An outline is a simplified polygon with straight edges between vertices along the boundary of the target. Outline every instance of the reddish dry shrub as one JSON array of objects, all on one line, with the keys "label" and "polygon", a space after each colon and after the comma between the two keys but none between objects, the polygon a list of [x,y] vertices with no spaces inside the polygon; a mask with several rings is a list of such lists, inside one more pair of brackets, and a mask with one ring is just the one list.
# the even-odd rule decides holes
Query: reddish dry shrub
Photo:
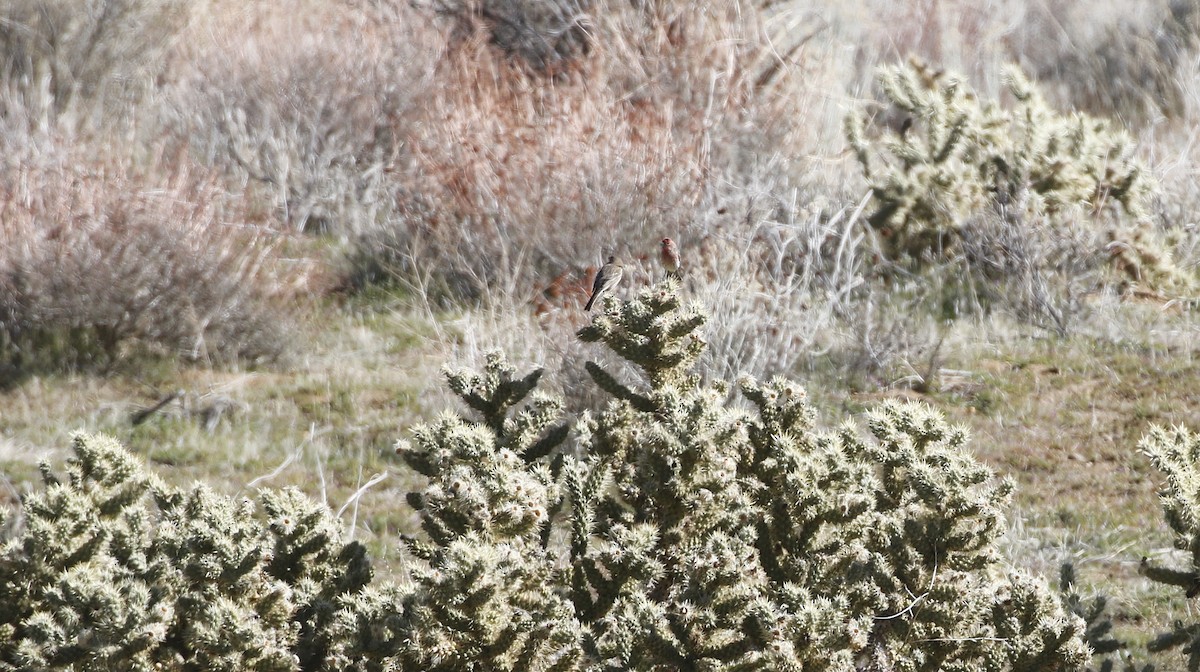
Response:
[{"label": "reddish dry shrub", "polygon": [[205,161],[250,184],[249,194],[298,229],[327,232],[351,240],[350,273],[355,283],[381,277],[398,279],[439,300],[501,295],[528,302],[550,279],[569,273],[578,277],[610,252],[634,259],[652,255],[664,234],[690,241],[724,236],[723,228],[745,227],[728,203],[742,211],[748,192],[771,199],[791,181],[790,138],[803,116],[795,98],[778,84],[789,77],[796,45],[770,41],[754,9],[714,8],[688,0],[638,8],[619,3],[446,1],[424,6],[388,1],[314,6],[311,13],[287,15],[264,8],[233,18],[218,16],[181,49],[181,66],[171,90],[173,124]]},{"label": "reddish dry shrub", "polygon": [[214,179],[196,171],[179,157],[154,161],[153,171],[135,171],[120,163],[82,160],[79,152],[61,148],[55,154],[30,154],[0,179],[0,365],[17,370],[82,366],[108,366],[136,351],[152,351],[198,361],[259,360],[277,357],[284,346],[283,288],[278,275],[277,237],[261,227],[239,224],[238,213]]},{"label": "reddish dry shrub", "polygon": [[785,152],[801,114],[794,101],[772,88],[783,69],[753,15],[679,2],[641,9],[607,4],[578,19],[589,25],[590,47],[559,55],[548,72],[543,58],[531,64],[498,38],[488,21],[469,22],[456,15],[446,36],[430,31],[441,24],[408,29],[417,41],[444,46],[422,105],[397,132],[398,155],[391,172],[395,210],[362,237],[355,263],[363,274],[390,275],[419,286],[426,295],[452,300],[500,296],[529,300],[548,279],[570,272],[578,276],[611,253],[633,261],[656,255],[657,241],[667,234],[691,242],[724,235],[722,229],[744,227],[726,205],[745,202],[748,192],[774,197],[792,181]]}]

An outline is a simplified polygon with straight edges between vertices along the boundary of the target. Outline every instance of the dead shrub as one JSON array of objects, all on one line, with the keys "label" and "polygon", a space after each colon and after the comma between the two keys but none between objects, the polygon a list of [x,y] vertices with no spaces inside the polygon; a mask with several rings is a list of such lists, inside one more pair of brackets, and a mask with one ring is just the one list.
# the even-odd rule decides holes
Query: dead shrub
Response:
[{"label": "dead shrub", "polygon": [[1029,19],[1008,40],[1010,48],[1035,77],[1067,103],[1087,112],[1118,119],[1127,124],[1143,126],[1159,117],[1178,119],[1186,112],[1186,94],[1182,87],[1200,35],[1200,13],[1196,0],[1177,0],[1149,2],[1136,13],[1097,18],[1092,3],[1056,0],[1051,2],[1029,5]]},{"label": "dead shrub", "polygon": [[490,43],[507,55],[515,57],[539,74],[549,74],[560,71],[591,51],[592,41],[590,14],[595,3],[590,0],[435,0],[428,5],[438,15],[450,18],[452,37],[458,40],[470,40],[481,31],[486,31]]},{"label": "dead shrub", "polygon": [[244,188],[248,201],[262,205],[295,231],[351,236],[390,215],[395,185],[389,177],[401,148],[398,138],[411,110],[420,105],[434,55],[406,38],[408,32],[419,29],[419,18],[409,6],[372,2],[350,7],[342,3],[318,3],[298,12],[282,12],[272,4],[213,15],[189,34],[193,37],[182,49],[174,80],[165,90],[165,123],[201,162],[219,169]]},{"label": "dead shrub", "polygon": [[[166,55],[189,16],[192,4],[187,0],[7,0],[0,4],[0,78],[10,90],[8,105],[17,104],[34,112],[34,116],[52,117],[75,130],[104,127],[116,122],[129,122],[142,101],[154,87],[156,78],[166,69]],[[12,111],[0,108],[0,117]]]},{"label": "dead shrub", "polygon": [[1103,226],[1064,226],[1040,214],[1022,216],[1011,212],[999,213],[988,212],[971,217],[961,229],[962,256],[955,261],[972,280],[972,299],[976,305],[988,310],[998,308],[1008,313],[1019,322],[1033,325],[1065,337],[1086,307],[1085,297],[1113,284],[1110,238]]},{"label": "dead shrub", "polygon": [[179,157],[156,161],[158,179],[115,162],[88,161],[67,147],[56,154],[31,155],[0,180],[0,367],[18,371],[83,367],[108,367],[135,353],[151,353],[212,362],[257,361],[278,357],[285,346],[286,326],[276,237],[263,228],[238,224],[237,211],[214,180],[193,170]]}]

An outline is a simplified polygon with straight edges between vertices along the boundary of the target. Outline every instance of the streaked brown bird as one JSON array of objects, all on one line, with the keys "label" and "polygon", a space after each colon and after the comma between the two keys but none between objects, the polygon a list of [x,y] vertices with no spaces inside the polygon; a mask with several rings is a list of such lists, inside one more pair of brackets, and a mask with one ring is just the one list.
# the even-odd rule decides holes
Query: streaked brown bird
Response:
[{"label": "streaked brown bird", "polygon": [[661,243],[660,262],[669,277],[679,279],[681,276],[682,267],[678,247],[674,241],[668,237],[662,239]]},{"label": "streaked brown bird", "polygon": [[600,268],[595,277],[591,295],[585,307],[585,311],[590,311],[593,305],[603,292],[610,290],[616,286],[623,276],[623,266],[614,256],[610,256],[607,262]]}]

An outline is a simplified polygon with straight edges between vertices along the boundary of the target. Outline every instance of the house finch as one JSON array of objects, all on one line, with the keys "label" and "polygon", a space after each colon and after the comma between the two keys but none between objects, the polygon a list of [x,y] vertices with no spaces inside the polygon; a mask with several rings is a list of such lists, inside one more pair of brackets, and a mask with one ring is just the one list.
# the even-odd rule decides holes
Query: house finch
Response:
[{"label": "house finch", "polygon": [[662,266],[667,273],[668,277],[679,278],[681,274],[681,263],[678,248],[675,242],[670,238],[662,238],[661,245],[660,262]]},{"label": "house finch", "polygon": [[606,264],[603,265],[596,274],[591,295],[584,309],[590,311],[594,303],[604,291],[611,289],[619,282],[623,274],[623,266],[616,260],[615,256],[610,256]]}]

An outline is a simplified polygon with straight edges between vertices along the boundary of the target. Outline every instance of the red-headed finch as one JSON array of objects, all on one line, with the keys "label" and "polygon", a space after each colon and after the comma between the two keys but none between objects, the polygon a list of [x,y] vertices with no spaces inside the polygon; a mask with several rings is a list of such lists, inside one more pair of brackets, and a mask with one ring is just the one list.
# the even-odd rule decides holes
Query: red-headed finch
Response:
[{"label": "red-headed finch", "polygon": [[660,262],[663,268],[667,273],[668,277],[679,278],[681,274],[682,267],[678,247],[670,237],[662,239],[661,243]]}]

